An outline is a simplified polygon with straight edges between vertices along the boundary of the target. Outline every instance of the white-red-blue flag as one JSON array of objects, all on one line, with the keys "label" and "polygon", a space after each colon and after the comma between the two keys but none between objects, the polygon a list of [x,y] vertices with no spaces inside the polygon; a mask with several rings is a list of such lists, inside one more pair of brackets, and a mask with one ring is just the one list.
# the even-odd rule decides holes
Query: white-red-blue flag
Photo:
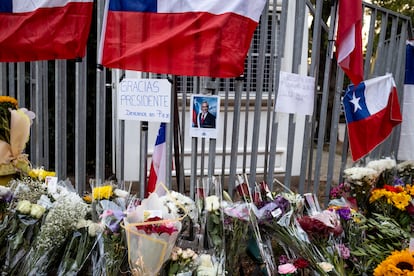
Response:
[{"label": "white-red-blue flag", "polygon": [[362,0],[339,0],[338,5],[338,19],[336,43],[336,55],[338,63],[344,72],[349,78],[353,84],[357,85],[364,79],[363,66],[362,41]]},{"label": "white-red-blue flag", "polygon": [[99,62],[106,67],[157,73],[181,75],[218,77],[237,77],[244,73],[244,63],[251,41],[254,32],[258,24],[266,0],[120,0],[108,0],[106,9],[106,13],[100,50]]},{"label": "white-red-blue flag", "polygon": [[401,123],[402,117],[397,92],[393,78],[391,74],[386,75],[361,82],[358,86],[350,85],[347,90],[343,99],[344,108],[348,131],[350,147],[353,161],[360,159],[369,153],[389,136],[395,126]]},{"label": "white-red-blue flag", "polygon": [[0,0],[0,62],[18,62],[42,60],[65,59],[71,59],[83,57],[86,51],[86,45],[91,25],[93,6],[93,0]]},{"label": "white-red-blue flag", "polygon": [[403,110],[403,121],[401,127],[400,141],[398,153],[397,158],[399,160],[414,160],[414,112],[413,114],[414,106],[414,41],[408,41],[406,47],[406,59],[405,80],[404,85]]},{"label": "white-red-blue flag", "polygon": [[154,150],[152,155],[152,159],[148,181],[146,195],[155,192],[160,195],[165,193],[165,189],[159,183],[166,185],[166,123],[161,123],[158,134],[156,140]]}]

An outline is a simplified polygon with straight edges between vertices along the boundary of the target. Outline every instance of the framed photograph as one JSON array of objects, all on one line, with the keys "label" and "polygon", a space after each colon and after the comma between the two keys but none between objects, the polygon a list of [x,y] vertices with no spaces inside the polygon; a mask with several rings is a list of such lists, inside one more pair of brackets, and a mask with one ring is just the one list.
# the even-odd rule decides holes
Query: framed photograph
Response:
[{"label": "framed photograph", "polygon": [[219,120],[220,102],[219,96],[196,95],[192,95],[190,105],[190,115],[191,119],[190,136],[192,137],[213,138],[217,138],[217,128]]}]

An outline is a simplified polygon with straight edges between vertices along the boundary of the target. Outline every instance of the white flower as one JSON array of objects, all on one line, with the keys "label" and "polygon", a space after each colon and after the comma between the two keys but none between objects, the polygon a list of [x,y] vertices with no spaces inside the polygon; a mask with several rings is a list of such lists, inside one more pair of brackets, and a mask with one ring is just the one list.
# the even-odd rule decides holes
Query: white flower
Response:
[{"label": "white flower", "polygon": [[325,271],[323,272],[331,272],[333,269],[333,265],[327,262],[319,262],[318,265],[320,267]]},{"label": "white flower", "polygon": [[22,200],[18,202],[16,208],[17,211],[23,214],[30,214],[31,210],[31,205],[30,201],[26,200]]},{"label": "white flower", "polygon": [[212,264],[211,256],[207,254],[201,254],[199,257],[200,266],[205,267],[213,267],[213,262]]},{"label": "white flower", "polygon": [[129,196],[129,192],[128,192],[124,190],[119,189],[115,189],[113,192],[115,196],[123,198],[127,198]]},{"label": "white flower", "polygon": [[95,223],[91,221],[88,227],[88,232],[89,236],[94,237],[98,235],[98,234],[103,232],[105,227],[103,224],[99,223]]},{"label": "white flower", "polygon": [[32,204],[31,206],[30,215],[35,218],[37,219],[41,218],[44,213],[45,213],[46,209],[46,208],[38,204]]},{"label": "white flower", "polygon": [[220,208],[220,204],[219,199],[217,196],[213,195],[205,198],[205,209],[210,212],[213,211],[218,210]]},{"label": "white flower", "polygon": [[380,173],[385,170],[390,170],[396,167],[396,161],[393,159],[389,158],[385,158],[385,159],[374,160],[369,162],[366,167],[369,168],[376,170],[379,174]]},{"label": "white flower", "polygon": [[187,249],[183,251],[181,255],[183,259],[187,259],[192,258],[195,253],[194,251],[189,248],[187,248]]},{"label": "white flower", "polygon": [[0,197],[4,196],[11,192],[11,189],[9,187],[5,187],[0,185]]}]

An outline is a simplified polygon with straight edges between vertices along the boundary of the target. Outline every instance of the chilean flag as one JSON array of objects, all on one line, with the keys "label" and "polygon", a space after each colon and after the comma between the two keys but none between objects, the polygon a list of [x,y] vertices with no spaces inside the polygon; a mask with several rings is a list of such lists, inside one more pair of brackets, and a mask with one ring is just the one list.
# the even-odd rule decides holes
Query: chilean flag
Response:
[{"label": "chilean flag", "polygon": [[339,0],[338,11],[338,20],[336,44],[336,55],[338,63],[344,72],[349,78],[354,85],[359,84],[363,79],[363,65],[362,42],[362,0]]},{"label": "chilean flag", "polygon": [[403,107],[403,121],[401,127],[400,141],[398,153],[398,160],[414,160],[414,119],[413,115],[414,105],[414,41],[408,41],[406,47],[406,64],[404,88]]},{"label": "chilean flag", "polygon": [[155,192],[160,195],[166,193],[162,186],[159,185],[159,183],[166,184],[166,123],[161,123],[160,126],[154,149],[152,156],[152,159],[146,194],[147,196],[151,193]]},{"label": "chilean flag", "polygon": [[107,0],[106,10],[99,56],[98,61],[106,67],[157,73],[194,76],[206,76],[223,78],[241,76],[244,71],[244,62],[254,32],[265,4],[267,0],[120,0]]},{"label": "chilean flag", "polygon": [[93,4],[93,0],[0,0],[0,62],[17,62],[60,59],[72,59],[84,56],[92,18]]},{"label": "chilean flag", "polygon": [[399,104],[397,91],[395,85],[394,80],[391,74],[386,75],[361,82],[358,86],[350,85],[344,95],[343,102],[348,131],[350,147],[352,155],[353,161],[358,160],[370,152],[390,135],[394,127],[402,122],[402,117]]}]

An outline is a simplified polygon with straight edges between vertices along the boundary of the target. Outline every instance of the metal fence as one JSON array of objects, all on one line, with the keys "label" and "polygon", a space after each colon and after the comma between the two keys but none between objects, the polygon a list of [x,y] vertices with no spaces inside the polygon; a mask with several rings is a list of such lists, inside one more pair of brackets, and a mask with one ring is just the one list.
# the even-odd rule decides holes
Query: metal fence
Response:
[{"label": "metal fence", "polygon": [[[193,195],[197,181],[202,178],[218,177],[231,194],[238,174],[246,174],[250,184],[263,180],[272,185],[276,177],[280,177],[288,188],[297,189],[299,193],[312,192],[327,197],[331,184],[341,182],[341,171],[349,165],[347,135],[339,131],[342,120],[341,97],[348,81],[336,64],[333,53],[334,31],[336,16],[336,1],[269,0],[264,10],[245,63],[245,75],[235,79],[217,79],[159,75],[144,73],[143,77],[158,78],[169,78],[172,83],[172,120],[167,127],[167,160],[174,160],[174,167],[168,162],[167,176],[168,182],[181,192],[188,191]],[[13,96],[17,98],[21,106],[27,106],[36,113],[37,117],[32,128],[30,144],[27,148],[32,164],[56,171],[60,179],[71,178],[80,194],[87,189],[89,179],[95,178],[100,184],[113,175],[120,185],[125,185],[125,167],[131,165],[125,154],[130,150],[125,140],[131,127],[125,122],[117,119],[116,108],[116,88],[122,76],[135,73],[96,67],[96,44],[100,37],[104,1],[96,1],[95,28],[92,32],[87,56],[81,60],[71,61],[60,60],[23,63],[0,63],[0,94]],[[364,69],[365,79],[389,73],[393,73],[401,101],[403,88],[406,39],[412,38],[410,18],[364,2],[364,27],[363,31],[365,60]],[[276,113],[273,107],[277,96],[280,70],[314,77],[316,81],[314,115],[310,116]],[[195,138],[188,135],[189,115],[189,99],[192,94],[220,95],[222,118],[218,139]],[[159,127],[140,121],[134,126],[138,132],[135,142],[139,145],[136,154],[138,162],[134,162],[138,176],[133,187],[142,195],[144,190],[150,157],[154,142],[150,133],[156,133]],[[371,154],[369,158],[392,155],[397,152],[399,129],[395,128],[391,137]],[[344,145],[338,150],[338,141]]]}]

